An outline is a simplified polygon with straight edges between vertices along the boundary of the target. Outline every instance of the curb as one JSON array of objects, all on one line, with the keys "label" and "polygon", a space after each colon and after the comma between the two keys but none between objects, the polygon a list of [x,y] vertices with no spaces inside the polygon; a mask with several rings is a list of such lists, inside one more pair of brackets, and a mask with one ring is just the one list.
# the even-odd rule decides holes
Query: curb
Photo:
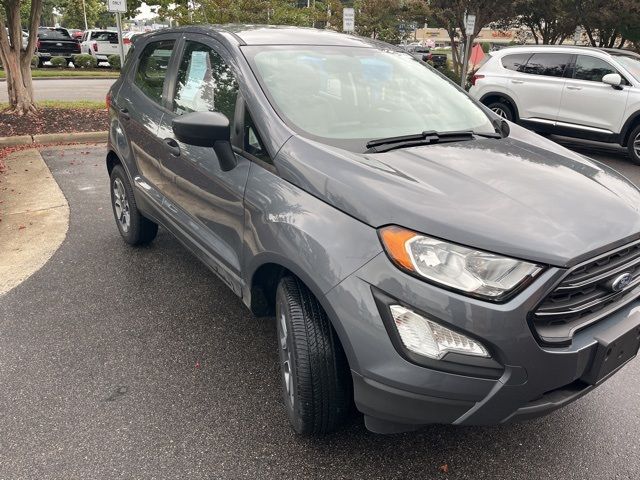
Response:
[{"label": "curb", "polygon": [[107,141],[108,135],[108,131],[99,131],[95,132],[87,132],[65,133],[47,134],[27,135],[4,137],[0,137],[0,147],[9,147],[21,145],[57,143],[90,142],[101,143]]}]

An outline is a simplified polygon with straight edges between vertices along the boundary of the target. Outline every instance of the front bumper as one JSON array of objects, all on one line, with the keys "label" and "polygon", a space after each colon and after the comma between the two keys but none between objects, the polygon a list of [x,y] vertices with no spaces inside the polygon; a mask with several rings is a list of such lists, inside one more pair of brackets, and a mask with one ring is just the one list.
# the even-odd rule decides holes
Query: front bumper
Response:
[{"label": "front bumper", "polygon": [[[354,399],[359,410],[364,413],[367,427],[374,431],[386,433],[411,430],[427,424],[438,423],[468,425],[498,424],[543,415],[563,406],[587,393],[612,375],[619,367],[594,383],[592,374],[600,338],[611,337],[612,333],[640,328],[640,300],[633,301],[597,323],[576,334],[571,345],[559,348],[540,346],[527,321],[529,313],[565,271],[557,268],[549,268],[533,283],[506,304],[496,304],[471,298],[442,289],[400,272],[381,254],[326,294],[329,311],[349,359],[354,385]],[[445,325],[479,340],[490,351],[494,365],[475,365],[472,357],[457,356],[433,362],[429,365],[417,364],[392,342],[382,318],[380,302],[375,299],[377,291],[435,319]]]}]

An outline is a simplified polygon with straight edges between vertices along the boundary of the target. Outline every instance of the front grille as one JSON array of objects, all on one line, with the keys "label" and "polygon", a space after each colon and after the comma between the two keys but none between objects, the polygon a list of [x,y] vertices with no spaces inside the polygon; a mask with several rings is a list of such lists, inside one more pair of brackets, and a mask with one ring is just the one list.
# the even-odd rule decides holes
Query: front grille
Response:
[{"label": "front grille", "polygon": [[[533,326],[543,343],[554,345],[569,345],[575,332],[597,321],[604,316],[619,308],[640,295],[640,242],[636,242],[598,257],[572,268],[562,280],[537,308],[532,317]],[[631,281],[618,292],[612,286],[612,282],[625,273],[631,274]]]}]

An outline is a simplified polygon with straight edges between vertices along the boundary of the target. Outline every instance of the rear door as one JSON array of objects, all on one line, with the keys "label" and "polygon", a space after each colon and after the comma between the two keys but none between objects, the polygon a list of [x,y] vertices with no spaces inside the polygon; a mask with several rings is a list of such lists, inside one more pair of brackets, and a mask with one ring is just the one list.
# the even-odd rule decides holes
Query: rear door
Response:
[{"label": "rear door", "polygon": [[166,184],[172,183],[172,174],[163,166],[159,160],[164,151],[162,140],[157,137],[158,129],[166,109],[163,103],[163,94],[168,87],[167,74],[170,70],[177,36],[171,35],[163,35],[153,38],[145,44],[140,46],[141,50],[122,87],[118,93],[115,106],[126,135],[138,173],[150,187],[159,192],[166,188]]},{"label": "rear door", "polygon": [[564,88],[561,105],[558,117],[558,122],[562,122],[562,126],[567,126],[581,130],[596,129],[603,133],[620,132],[630,89],[629,84],[621,73],[624,84],[621,89],[616,89],[601,81],[605,74],[620,73],[615,67],[605,60],[595,56],[586,55],[577,55],[572,77],[567,79]]},{"label": "rear door", "polygon": [[533,53],[529,58],[526,64],[519,66],[508,81],[508,88],[513,92],[521,119],[542,123],[552,123],[556,120],[560,106],[561,98],[565,81],[564,74],[570,63],[571,55],[563,53]]},{"label": "rear door", "polygon": [[176,139],[172,130],[172,120],[181,115],[198,111],[219,111],[229,118],[232,131],[236,131],[234,120],[239,88],[232,57],[222,46],[207,36],[191,35],[184,43],[182,57],[178,65],[174,90],[170,95],[170,109],[164,116],[158,135],[164,142],[164,151],[161,157],[164,166],[172,172],[175,182],[166,192],[169,201],[173,203],[173,214],[183,231],[178,233],[187,236],[190,243],[195,244],[202,253],[201,258],[221,276],[239,294],[244,213],[243,199],[250,163],[244,156],[236,155],[238,165],[230,171],[222,171],[214,149],[184,144]]}]

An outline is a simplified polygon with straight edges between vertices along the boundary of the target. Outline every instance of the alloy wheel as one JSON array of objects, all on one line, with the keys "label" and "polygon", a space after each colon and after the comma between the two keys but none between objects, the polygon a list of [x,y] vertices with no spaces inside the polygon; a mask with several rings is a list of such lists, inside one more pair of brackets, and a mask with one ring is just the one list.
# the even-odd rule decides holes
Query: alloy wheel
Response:
[{"label": "alloy wheel", "polygon": [[124,233],[128,232],[130,225],[130,213],[129,204],[125,188],[120,178],[115,178],[113,185],[113,200],[116,219],[119,223]]},{"label": "alloy wheel", "polygon": [[495,107],[491,108],[492,111],[502,118],[507,119],[508,119],[508,117],[507,113],[503,108],[499,107]]},{"label": "alloy wheel", "polygon": [[281,312],[279,320],[280,324],[279,335],[279,341],[281,350],[282,373],[290,408],[293,408],[294,404],[294,390],[292,366],[292,354],[290,346],[289,335],[286,319],[284,312]]},{"label": "alloy wheel", "polygon": [[637,157],[640,158],[640,133],[638,133],[638,135],[634,138],[633,145],[633,149]]}]

